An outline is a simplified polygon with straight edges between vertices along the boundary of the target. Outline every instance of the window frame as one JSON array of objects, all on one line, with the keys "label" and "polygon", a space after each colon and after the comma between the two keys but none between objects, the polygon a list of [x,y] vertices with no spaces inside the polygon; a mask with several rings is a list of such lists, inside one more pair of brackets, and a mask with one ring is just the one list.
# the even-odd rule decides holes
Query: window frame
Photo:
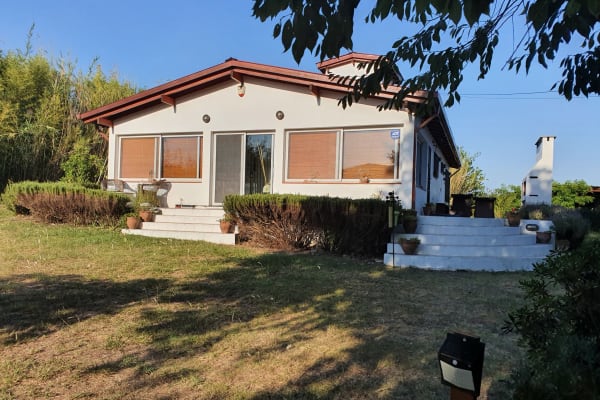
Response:
[{"label": "window frame", "polygon": [[[136,181],[154,179],[166,179],[175,182],[201,182],[203,173],[202,165],[204,160],[204,134],[201,132],[193,132],[189,133],[166,133],[152,134],[130,135],[119,135],[117,154],[119,159],[115,160],[118,179],[126,181]],[[163,176],[163,139],[167,138],[178,138],[176,137],[186,138],[197,137],[196,148],[196,152],[198,159],[198,164],[196,167],[196,177],[192,178],[172,178]],[[123,145],[123,140],[134,139],[146,139],[148,138],[154,139],[155,143],[154,149],[153,172],[152,176],[138,177],[122,177]]]},{"label": "window frame", "polygon": [[[199,134],[187,135],[179,134],[174,135],[161,135],[160,138],[159,162],[160,174],[160,179],[166,179],[170,181],[193,180],[202,180],[203,171],[202,166],[202,155],[204,143],[203,142],[203,135]],[[178,138],[186,139],[195,138],[196,140],[196,172],[194,177],[170,177],[164,175],[164,139],[176,139]]]},{"label": "window frame", "polygon": [[[334,128],[293,129],[285,131],[285,141],[284,172],[285,182],[296,183],[356,183],[360,181],[360,178],[343,178],[344,146],[344,139],[346,133],[387,131],[400,130],[404,127],[403,126],[364,127]],[[336,134],[335,163],[335,174],[333,178],[315,178],[311,177],[299,178],[289,178],[290,160],[290,135],[295,134],[315,133],[316,132],[331,132]],[[395,158],[393,162],[393,178],[370,178],[369,181],[379,183],[400,183],[400,174],[401,156],[400,149],[402,132],[400,138],[390,138],[393,142],[393,146],[395,153]]]},{"label": "window frame", "polygon": [[421,189],[425,190],[427,186],[428,176],[429,150],[429,144],[425,138],[418,134],[416,141],[415,162],[415,186]]}]

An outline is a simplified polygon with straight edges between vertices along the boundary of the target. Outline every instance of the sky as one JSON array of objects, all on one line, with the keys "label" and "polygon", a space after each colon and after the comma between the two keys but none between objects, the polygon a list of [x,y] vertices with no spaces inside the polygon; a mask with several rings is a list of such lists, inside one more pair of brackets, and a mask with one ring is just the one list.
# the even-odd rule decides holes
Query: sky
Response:
[{"label": "sky", "polygon": [[[129,81],[137,87],[147,89],[218,64],[231,57],[241,60],[318,72],[315,65],[320,59],[307,52],[299,66],[289,52],[284,53],[280,40],[272,37],[273,21],[263,23],[252,17],[252,0],[119,0],[36,0],[3,1],[0,5],[0,50],[5,52],[25,49],[29,29],[35,24],[32,40],[33,50],[44,54],[51,59],[65,58],[75,63],[84,73],[96,59],[106,73],[116,72],[121,80]],[[490,190],[503,185],[518,185],[535,162],[535,143],[540,136],[556,136],[555,148],[554,179],[559,182],[582,179],[591,185],[600,185],[600,96],[576,98],[569,102],[555,93],[548,93],[553,83],[561,79],[558,62],[546,69],[535,65],[527,75],[501,68],[518,40],[519,21],[504,28],[500,47],[495,54],[493,68],[484,80],[478,80],[475,68],[468,68],[460,88],[461,102],[445,110],[456,144],[476,156],[475,163],[486,176],[485,186]],[[394,41],[401,37],[406,26],[392,19],[370,25],[362,22],[371,2],[363,1],[364,5],[357,9],[353,51],[376,54],[386,53]],[[405,77],[413,71],[401,63],[399,67]]]}]

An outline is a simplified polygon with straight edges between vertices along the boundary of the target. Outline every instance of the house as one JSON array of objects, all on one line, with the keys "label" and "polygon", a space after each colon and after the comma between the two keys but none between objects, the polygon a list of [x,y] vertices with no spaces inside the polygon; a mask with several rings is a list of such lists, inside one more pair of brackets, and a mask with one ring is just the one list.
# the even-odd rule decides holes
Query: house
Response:
[{"label": "house", "polygon": [[413,115],[414,105],[425,101],[424,92],[412,94],[402,110],[379,111],[378,106],[400,88],[394,85],[374,97],[358,102],[345,109],[337,101],[350,89],[329,74],[357,75],[362,73],[356,65],[376,61],[377,56],[355,52],[316,64],[320,72],[310,72],[230,59],[220,64],[81,114],[80,118],[86,123],[95,124],[108,142],[108,179],[120,181],[125,191],[136,191],[139,185],[154,180],[168,181],[168,191],[162,200],[163,206],[174,207],[178,205],[220,206],[227,194],[274,193],[296,193],[356,198],[383,197],[389,192],[395,192],[404,206],[418,209],[427,202],[449,202],[449,167],[460,168],[460,160],[448,122],[439,99],[435,99],[435,113],[422,117]]}]

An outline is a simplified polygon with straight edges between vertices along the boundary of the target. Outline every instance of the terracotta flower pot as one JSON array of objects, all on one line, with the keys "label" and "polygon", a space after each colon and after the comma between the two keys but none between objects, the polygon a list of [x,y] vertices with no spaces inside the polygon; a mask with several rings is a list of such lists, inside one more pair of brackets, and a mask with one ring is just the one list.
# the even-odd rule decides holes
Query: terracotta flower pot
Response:
[{"label": "terracotta flower pot", "polygon": [[404,230],[405,233],[415,233],[417,228],[417,219],[415,218],[408,218],[410,219],[405,218],[402,223]]},{"label": "terracotta flower pot", "polygon": [[126,224],[128,229],[138,229],[139,227],[140,220],[139,217],[135,216],[128,216],[126,220]]},{"label": "terracotta flower pot", "polygon": [[153,222],[154,220],[154,214],[152,211],[148,210],[141,210],[140,212],[139,210],[139,215],[143,222]]},{"label": "terracotta flower pot", "polygon": [[514,227],[516,227],[520,225],[521,218],[519,214],[517,213],[513,213],[509,212],[506,216],[507,220],[509,226]]},{"label": "terracotta flower pot", "polygon": [[400,239],[400,245],[403,251],[406,255],[413,255],[417,253],[418,245],[419,247],[420,242],[415,240]]},{"label": "terracotta flower pot", "polygon": [[220,223],[220,227],[221,233],[233,233],[235,228],[235,224],[233,222],[225,220],[221,220]]}]

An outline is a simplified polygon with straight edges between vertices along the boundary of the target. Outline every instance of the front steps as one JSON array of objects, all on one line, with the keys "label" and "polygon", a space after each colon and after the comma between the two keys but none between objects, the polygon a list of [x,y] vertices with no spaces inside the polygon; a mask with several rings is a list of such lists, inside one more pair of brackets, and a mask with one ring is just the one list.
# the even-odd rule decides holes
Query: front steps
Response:
[{"label": "front steps", "polygon": [[218,207],[197,207],[193,208],[161,208],[161,214],[156,214],[154,222],[142,222],[141,229],[123,229],[121,233],[161,238],[166,238],[186,240],[200,240],[213,243],[234,245],[236,242],[236,233],[224,234],[220,232],[219,221],[223,216],[224,212],[222,208]]},{"label": "front steps", "polygon": [[[553,243],[547,244],[536,244],[535,233],[516,227],[504,226],[504,219],[428,216],[419,216],[416,234],[392,234],[392,243],[388,243],[387,251],[384,257],[384,263],[389,266],[415,267],[429,269],[506,271],[531,270],[533,264],[544,259],[554,247]],[[421,241],[417,255],[405,255],[397,241],[402,237],[418,237]]]}]

